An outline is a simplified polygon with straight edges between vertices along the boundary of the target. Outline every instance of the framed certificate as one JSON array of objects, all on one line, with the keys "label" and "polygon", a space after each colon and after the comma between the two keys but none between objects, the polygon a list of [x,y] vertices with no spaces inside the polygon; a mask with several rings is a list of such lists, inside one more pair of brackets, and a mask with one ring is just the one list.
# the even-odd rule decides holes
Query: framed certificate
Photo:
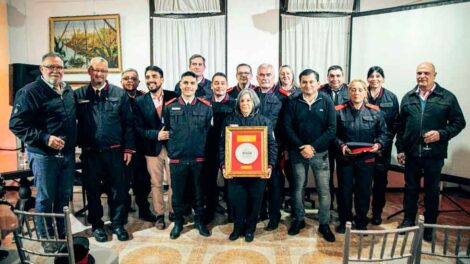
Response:
[{"label": "framed certificate", "polygon": [[226,171],[225,178],[242,177],[255,177],[268,178],[267,149],[267,127],[263,126],[247,126],[243,127],[226,127],[225,132],[225,167]]}]

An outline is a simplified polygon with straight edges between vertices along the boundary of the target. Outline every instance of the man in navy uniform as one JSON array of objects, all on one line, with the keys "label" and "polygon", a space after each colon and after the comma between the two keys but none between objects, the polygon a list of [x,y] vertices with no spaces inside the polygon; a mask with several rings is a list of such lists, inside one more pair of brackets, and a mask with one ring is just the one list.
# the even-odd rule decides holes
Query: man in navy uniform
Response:
[{"label": "man in navy uniform", "polygon": [[210,232],[203,222],[203,190],[201,174],[203,162],[205,161],[205,150],[208,132],[212,122],[212,110],[209,102],[201,98],[196,98],[195,94],[197,87],[197,74],[188,71],[182,74],[180,83],[181,91],[181,96],[168,101],[164,110],[164,115],[165,130],[169,130],[169,137],[167,145],[170,161],[171,183],[171,187],[173,191],[172,202],[174,213],[174,226],[170,234],[170,239],[175,239],[179,237],[183,227],[183,216],[185,208],[184,200],[185,194],[190,188],[192,192],[191,202],[195,213],[194,218],[194,225],[202,236],[210,236]]},{"label": "man in navy uniform", "polygon": [[[282,105],[275,93],[275,75],[273,65],[264,63],[258,66],[256,77],[259,85],[255,90],[260,100],[260,113],[271,121],[273,129],[276,127],[280,110]],[[276,173],[278,168],[273,168],[273,173],[268,181],[267,188],[268,193],[267,193],[269,220],[268,224],[265,228],[268,232],[277,229],[281,215],[280,211],[282,202],[281,199],[282,195],[281,194],[283,186],[281,186],[282,182],[279,173]],[[262,220],[265,218],[266,206],[266,199],[264,199],[260,215]]]},{"label": "man in navy uniform", "polygon": [[107,235],[104,229],[104,222],[102,221],[103,209],[100,197],[104,190],[107,194],[113,233],[117,235],[118,240],[123,241],[129,240],[129,236],[124,226],[127,222],[128,213],[127,209],[129,181],[124,173],[124,166],[129,164],[135,151],[134,132],[134,122],[129,98],[123,89],[107,82],[108,64],[104,58],[96,57],[90,60],[88,71],[90,78],[90,84],[75,91],[75,98],[77,106],[78,134],[78,145],[82,148],[83,176],[83,183],[86,190],[89,211],[88,219],[92,226],[93,235],[98,242],[107,242]]},{"label": "man in navy uniform", "polygon": [[229,94],[231,98],[236,99],[241,90],[246,89],[251,89],[253,90],[257,87],[250,83],[252,76],[252,70],[251,66],[245,63],[240,63],[236,68],[236,78],[238,82],[234,87],[231,87],[227,89],[227,93]]},{"label": "man in navy uniform", "polygon": [[[327,84],[323,85],[319,88],[319,92],[327,94],[333,102],[335,106],[340,105],[348,101],[349,101],[348,86],[344,81],[344,73],[342,67],[338,65],[333,65],[328,68],[327,79]],[[336,149],[334,145],[332,144],[329,149],[330,180],[331,208],[333,210],[334,196],[334,180],[335,162],[335,158],[338,154]]]},{"label": "man in navy uniform", "polygon": [[[197,89],[195,93],[195,97],[204,97],[212,95],[211,85],[211,81],[205,78],[204,74],[206,67],[206,59],[202,55],[198,54],[193,54],[189,59],[189,71],[193,72],[197,77]],[[181,91],[180,82],[175,85],[175,93],[179,96],[181,95]]]},{"label": "man in navy uniform", "polygon": [[[211,104],[213,113],[213,126],[209,130],[209,140],[206,145],[206,163],[204,169],[204,184],[205,188],[204,192],[205,200],[205,222],[207,224],[213,220],[215,211],[218,204],[218,193],[217,178],[219,170],[219,138],[225,135],[225,131],[222,131],[222,126],[224,119],[234,111],[235,100],[230,97],[227,93],[227,76],[223,73],[219,72],[213,75],[211,84],[213,95],[206,98]],[[228,209],[229,215],[230,218],[230,209]]]}]

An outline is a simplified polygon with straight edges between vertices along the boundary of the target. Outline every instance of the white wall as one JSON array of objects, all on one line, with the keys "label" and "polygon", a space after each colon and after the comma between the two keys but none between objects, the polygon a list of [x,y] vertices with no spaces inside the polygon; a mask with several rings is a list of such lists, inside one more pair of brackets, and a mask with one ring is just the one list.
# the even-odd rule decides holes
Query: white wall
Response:
[{"label": "white wall", "polygon": [[404,5],[419,4],[437,1],[435,0],[387,0],[383,1],[373,0],[361,0],[360,3],[360,11],[366,11],[379,9],[390,8]]},{"label": "white wall", "polygon": [[[429,61],[435,64],[437,73],[436,82],[449,90],[456,95],[467,122],[467,128],[449,142],[448,156],[443,171],[444,173],[470,179],[470,172],[468,166],[470,151],[470,132],[468,123],[470,119],[470,98],[468,94],[468,88],[465,83],[470,67],[470,32],[467,27],[470,23],[470,1],[461,3],[397,12],[359,17],[353,19],[352,41],[351,78],[365,78],[369,67],[375,65],[383,67],[386,76],[384,86],[395,92],[399,100],[416,85],[415,75],[416,67],[420,62]],[[396,158],[391,160],[396,163]]]},{"label": "white wall", "polygon": [[[137,69],[143,77],[144,70],[150,63],[150,40],[149,11],[148,0],[8,0],[9,47],[10,55],[10,63],[19,63],[40,64],[41,56],[49,50],[49,17],[67,16],[111,14],[120,14],[121,28],[121,44],[123,69],[132,67]],[[89,81],[88,74],[66,74],[63,78],[67,81]],[[111,83],[120,84],[120,73],[110,73],[108,78]],[[140,88],[145,87],[142,81]]]},{"label": "white wall", "polygon": [[[279,0],[273,0],[254,1],[250,0],[227,0],[227,21],[228,25],[227,36],[227,74],[230,85],[235,85],[237,82],[235,78],[236,66],[240,63],[244,62],[252,66],[254,73],[252,83],[256,84],[255,72],[258,65],[262,63],[271,63],[277,69],[279,61]],[[276,69],[276,79],[278,78]]]}]

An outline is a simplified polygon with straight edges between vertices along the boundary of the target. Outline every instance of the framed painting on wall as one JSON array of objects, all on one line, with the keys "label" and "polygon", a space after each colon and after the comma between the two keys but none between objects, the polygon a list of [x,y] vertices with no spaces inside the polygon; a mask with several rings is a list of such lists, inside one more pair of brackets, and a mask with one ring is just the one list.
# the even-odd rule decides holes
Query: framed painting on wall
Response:
[{"label": "framed painting on wall", "polygon": [[109,15],[78,16],[58,17],[49,17],[50,39],[50,50],[58,53],[63,57],[65,66],[65,72],[72,73],[86,73],[88,64],[93,57],[102,57],[108,60],[109,72],[120,72],[122,69],[122,62],[120,34],[120,16],[116,14]]}]

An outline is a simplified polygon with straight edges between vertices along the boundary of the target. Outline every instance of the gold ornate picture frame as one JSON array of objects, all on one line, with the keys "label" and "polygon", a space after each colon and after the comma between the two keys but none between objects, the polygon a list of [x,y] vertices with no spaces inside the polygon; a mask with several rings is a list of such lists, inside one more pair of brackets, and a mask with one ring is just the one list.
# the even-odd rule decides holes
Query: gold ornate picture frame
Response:
[{"label": "gold ornate picture frame", "polygon": [[253,177],[268,178],[268,161],[267,131],[267,127],[263,126],[256,126],[234,127],[225,127],[225,168],[226,172],[224,176],[226,178],[241,177]]},{"label": "gold ornate picture frame", "polygon": [[122,68],[122,61],[120,23],[120,18],[119,14],[111,14],[109,15],[77,16],[59,17],[53,17],[49,18],[50,37],[50,50],[58,53],[64,58],[65,72],[70,73],[85,73],[90,59],[97,56],[105,58],[108,62],[109,72],[121,72]]}]

